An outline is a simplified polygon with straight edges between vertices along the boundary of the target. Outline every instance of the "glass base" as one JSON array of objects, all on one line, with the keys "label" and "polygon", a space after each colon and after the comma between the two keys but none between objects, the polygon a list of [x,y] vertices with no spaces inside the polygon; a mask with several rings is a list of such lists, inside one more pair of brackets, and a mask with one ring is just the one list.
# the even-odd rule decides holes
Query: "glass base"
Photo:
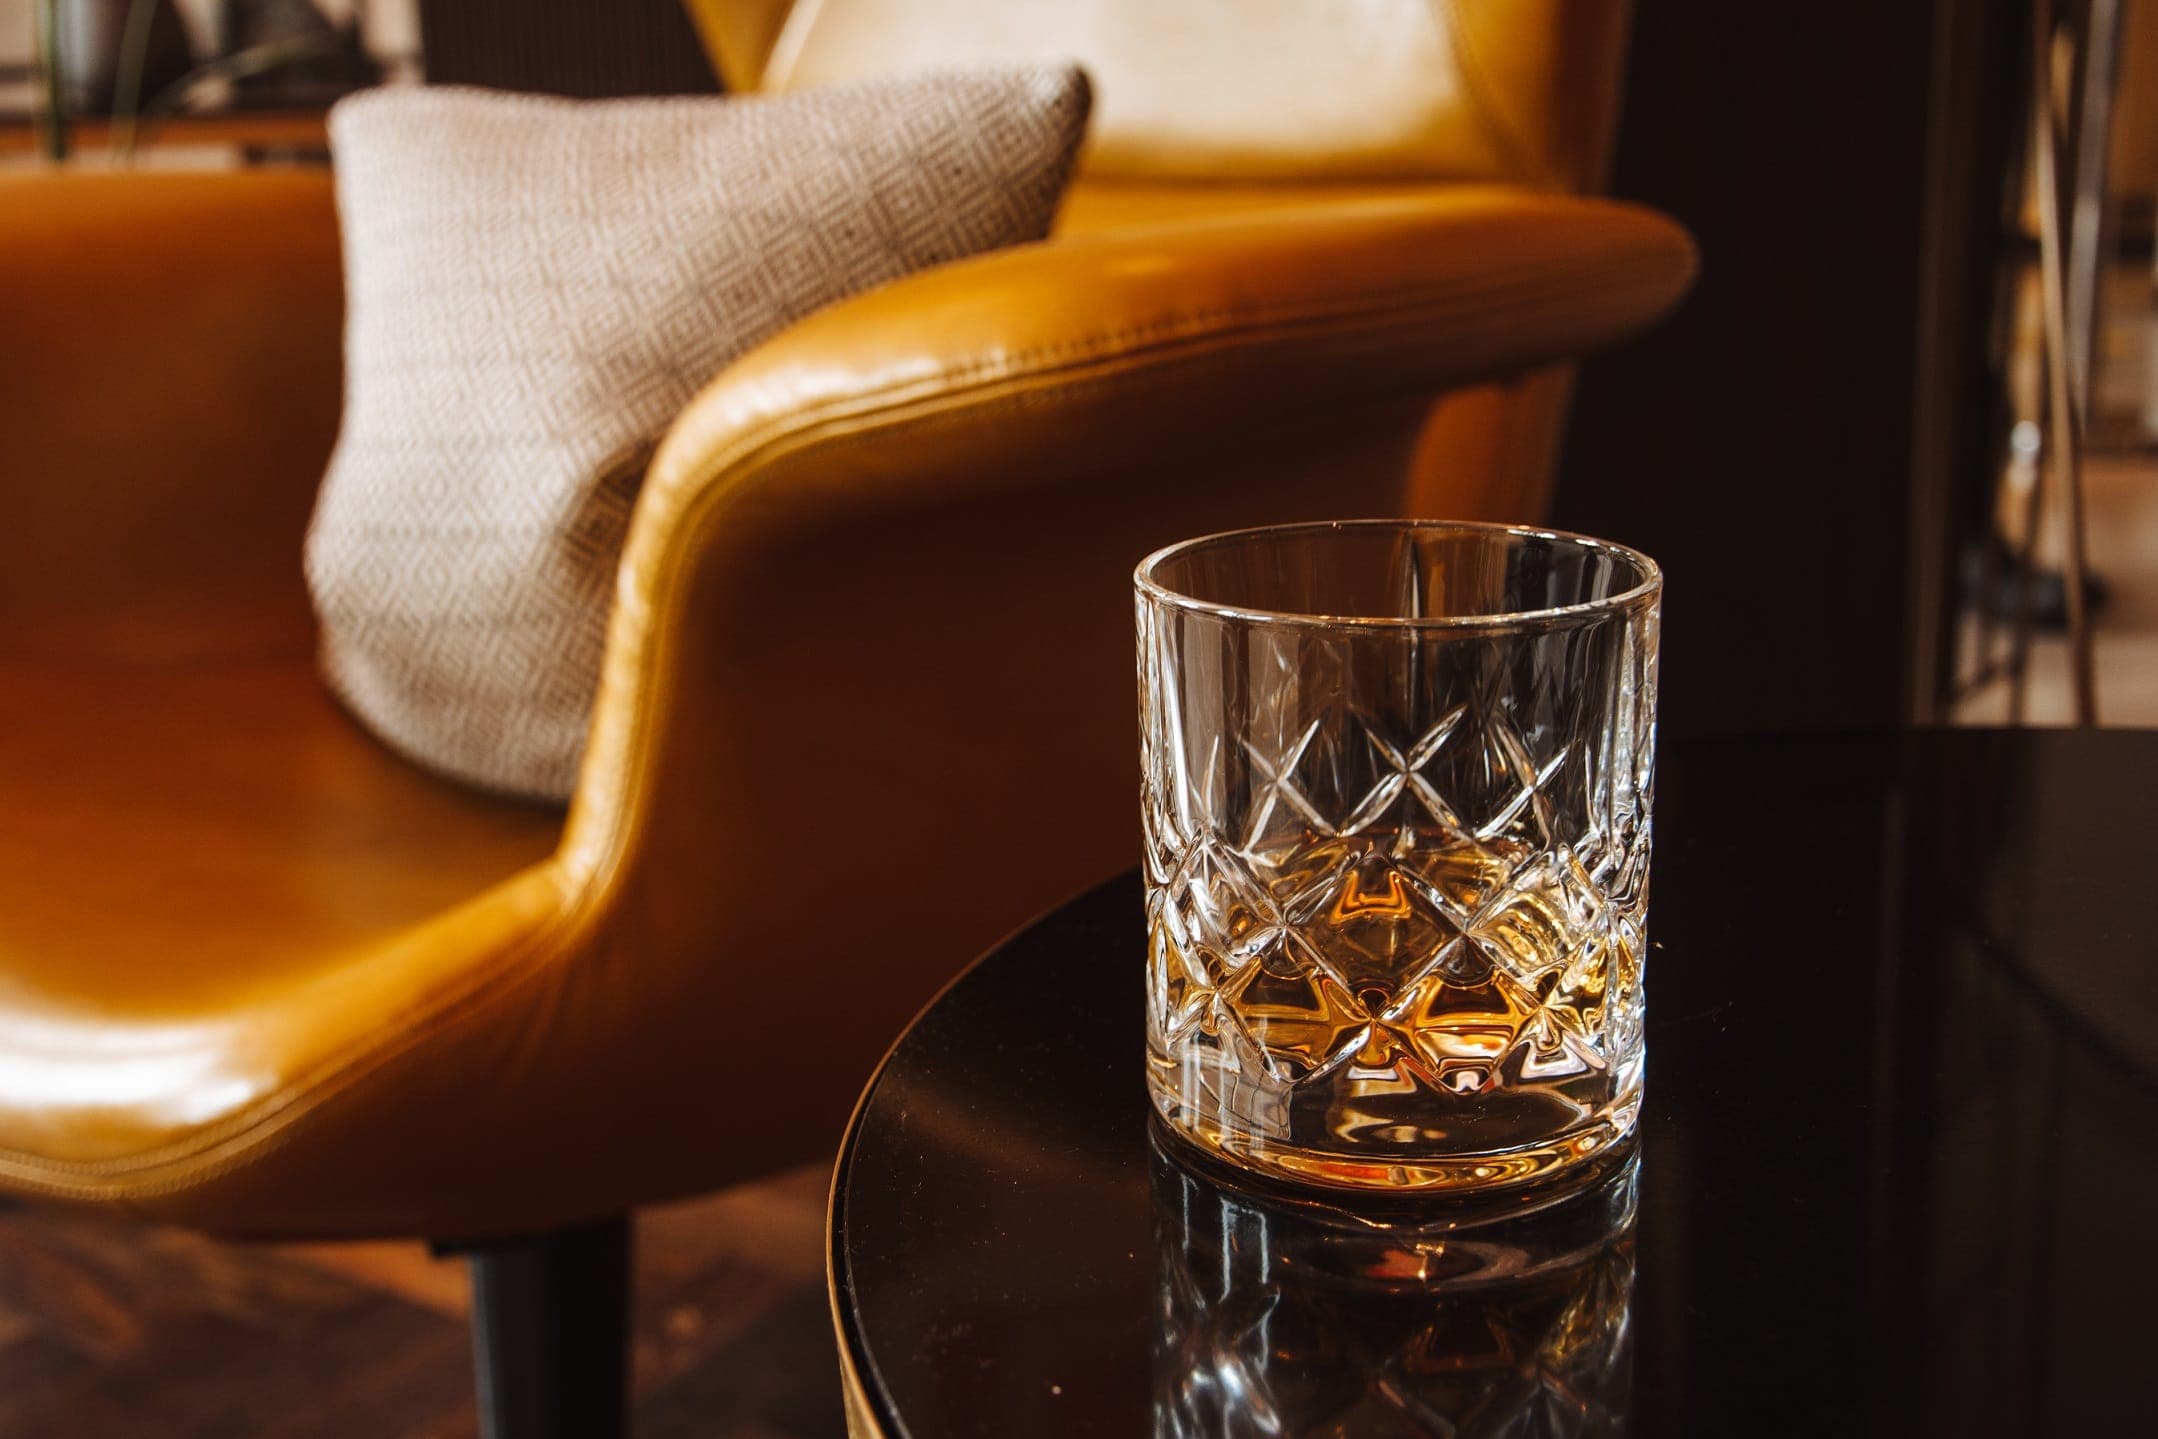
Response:
[{"label": "glass base", "polygon": [[1149,1084],[1162,1131],[1239,1172],[1293,1188],[1408,1195],[1469,1195],[1532,1190],[1560,1197],[1595,1181],[1632,1152],[1639,1111],[1639,1089],[1624,1095],[1580,1125],[1538,1143],[1498,1151],[1408,1156],[1393,1154],[1367,1157],[1315,1149],[1230,1131],[1188,1107],[1164,1085]]}]

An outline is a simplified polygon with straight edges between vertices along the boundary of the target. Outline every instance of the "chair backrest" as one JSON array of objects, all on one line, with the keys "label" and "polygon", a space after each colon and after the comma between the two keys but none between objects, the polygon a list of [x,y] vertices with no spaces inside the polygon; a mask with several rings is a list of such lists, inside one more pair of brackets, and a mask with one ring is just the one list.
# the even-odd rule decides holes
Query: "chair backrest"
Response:
[{"label": "chair backrest", "polygon": [[1097,89],[1093,138],[1082,169],[1094,178],[1138,180],[1381,180],[1500,181],[1563,189],[1600,188],[1613,128],[1630,6],[1625,0],[685,0],[730,89],[788,90],[942,67],[1013,61],[1076,60],[1087,67]]}]

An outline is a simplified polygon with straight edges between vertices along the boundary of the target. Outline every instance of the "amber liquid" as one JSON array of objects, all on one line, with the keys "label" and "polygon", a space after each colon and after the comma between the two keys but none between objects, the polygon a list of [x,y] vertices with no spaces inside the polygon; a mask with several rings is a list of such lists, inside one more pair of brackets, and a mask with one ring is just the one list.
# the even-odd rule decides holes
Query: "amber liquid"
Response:
[{"label": "amber liquid", "polygon": [[1641,896],[1633,879],[1591,871],[1579,858],[1404,830],[1344,838],[1312,834],[1213,872],[1199,865],[1183,887],[1156,899],[1151,914],[1150,1077],[1156,1102],[1167,1120],[1236,1161],[1271,1171],[1352,1186],[1480,1188],[1532,1180],[1610,1147],[1632,1132],[1640,1080]]}]

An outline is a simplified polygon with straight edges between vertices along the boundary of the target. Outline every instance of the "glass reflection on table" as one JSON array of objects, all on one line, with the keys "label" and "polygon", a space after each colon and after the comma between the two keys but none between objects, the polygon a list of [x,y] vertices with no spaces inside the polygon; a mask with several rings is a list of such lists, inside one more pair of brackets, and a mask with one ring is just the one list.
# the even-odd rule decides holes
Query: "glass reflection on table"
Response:
[{"label": "glass reflection on table", "polygon": [[1470,1436],[1603,1436],[1623,1434],[1632,1383],[1632,1300],[1638,1162],[1631,1159],[1591,1188],[1543,1209],[1470,1219],[1444,1210],[1347,1211],[1320,1201],[1243,1188],[1156,1131],[1151,1147],[1159,1281],[1153,1412],[1156,1439],[1427,1434]]}]

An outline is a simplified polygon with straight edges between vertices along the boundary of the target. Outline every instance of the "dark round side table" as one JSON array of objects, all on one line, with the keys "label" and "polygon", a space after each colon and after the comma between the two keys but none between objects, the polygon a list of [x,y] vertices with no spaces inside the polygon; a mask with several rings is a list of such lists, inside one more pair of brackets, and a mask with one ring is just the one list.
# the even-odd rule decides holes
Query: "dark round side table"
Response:
[{"label": "dark round side table", "polygon": [[1669,746],[1661,762],[1648,972],[1650,1069],[1639,1162],[1543,1215],[1453,1232],[1413,1218],[1380,1225],[1224,1180],[1152,1136],[1141,1076],[1142,906],[1136,877],[1112,881],[1045,918],[980,960],[908,1029],[865,1094],[840,1156],[831,1214],[830,1271],[855,1433],[929,1439],[1097,1436],[1496,1434],[2055,1434],[2148,1432],[2147,1364],[2158,1260],[2158,732],[1926,732]]}]

